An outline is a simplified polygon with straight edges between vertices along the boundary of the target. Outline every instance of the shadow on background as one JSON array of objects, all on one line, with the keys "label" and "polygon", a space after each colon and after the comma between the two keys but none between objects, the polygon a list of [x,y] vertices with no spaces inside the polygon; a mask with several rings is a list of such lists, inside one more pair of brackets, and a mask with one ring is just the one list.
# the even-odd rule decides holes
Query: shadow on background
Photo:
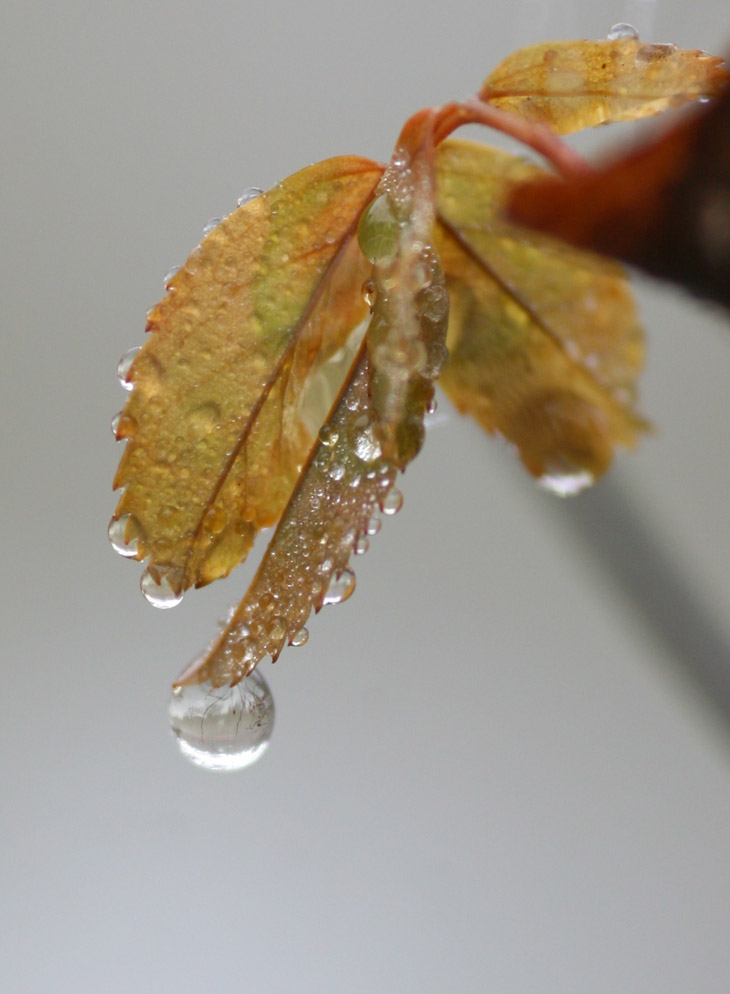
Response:
[{"label": "shadow on background", "polygon": [[631,609],[640,617],[666,649],[668,656],[677,663],[677,668],[694,686],[720,719],[730,745],[730,644],[726,635],[700,601],[641,513],[615,480],[609,478],[577,499],[557,502],[558,514],[611,577]]}]

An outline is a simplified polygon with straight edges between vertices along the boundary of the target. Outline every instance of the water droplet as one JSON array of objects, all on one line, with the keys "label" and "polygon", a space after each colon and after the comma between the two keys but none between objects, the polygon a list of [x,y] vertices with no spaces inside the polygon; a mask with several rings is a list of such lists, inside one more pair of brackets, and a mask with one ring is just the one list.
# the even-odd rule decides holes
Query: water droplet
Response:
[{"label": "water droplet", "polygon": [[393,487],[383,498],[380,502],[380,506],[383,513],[387,515],[394,515],[403,507],[403,495],[399,489]]},{"label": "water droplet", "polygon": [[268,635],[272,640],[277,641],[284,639],[287,634],[288,626],[286,619],[280,616],[275,616],[271,618],[268,627]]},{"label": "water droplet", "polygon": [[[114,551],[127,558],[135,557],[138,551],[137,547],[138,539],[136,520],[129,515],[124,515],[118,518],[112,518],[108,528],[108,537]],[[129,542],[124,538],[129,534]]]},{"label": "water droplet", "polygon": [[367,552],[369,548],[369,541],[366,535],[361,535],[357,540],[354,547],[354,553],[357,555],[361,555]]},{"label": "water droplet", "polygon": [[338,604],[349,598],[354,591],[356,584],[355,574],[349,568],[345,568],[336,572],[331,579],[323,599],[323,605]]},{"label": "water droplet", "polygon": [[387,195],[381,194],[370,204],[361,217],[358,228],[358,239],[361,251],[372,263],[381,263],[397,255],[399,226],[390,201]]},{"label": "water droplet", "polygon": [[132,391],[134,384],[127,381],[127,376],[137,355],[141,351],[141,346],[137,346],[128,350],[120,359],[117,368],[117,375],[121,385],[126,391]]},{"label": "water droplet", "polygon": [[168,609],[176,606],[183,600],[183,591],[176,593],[169,580],[169,570],[155,568],[154,574],[149,566],[143,573],[140,580],[140,587],[145,598],[152,606],[161,609]]},{"label": "water droplet", "polygon": [[232,771],[246,768],[260,758],[269,744],[274,724],[274,704],[271,692],[264,678],[256,670],[233,687],[227,686],[212,689],[210,682],[173,689],[169,707],[170,725],[182,754],[197,766],[213,771]]},{"label": "water droplet", "polygon": [[368,427],[366,430],[361,432],[356,438],[354,447],[357,457],[364,462],[369,463],[374,461],[380,457],[382,453],[381,447],[379,442],[375,435],[372,427]]},{"label": "water droplet", "polygon": [[255,187],[249,187],[244,190],[238,198],[237,202],[238,206],[242,206],[257,198],[262,195],[264,191],[262,189]]},{"label": "water droplet", "polygon": [[319,439],[322,444],[328,447],[332,447],[338,442],[339,435],[336,429],[326,423],[321,429],[319,433]]},{"label": "water droplet", "polygon": [[223,218],[221,217],[213,217],[206,223],[203,229],[203,237],[207,236],[211,232],[222,222]]},{"label": "water droplet", "polygon": [[610,41],[626,38],[635,39],[639,39],[639,31],[632,25],[625,22],[621,22],[616,24],[611,28],[606,37]]},{"label": "water droplet", "polygon": [[432,396],[427,405],[427,414],[431,415],[435,414],[438,408],[437,400],[435,396]]},{"label": "water droplet", "polygon": [[222,507],[212,506],[205,513],[202,524],[204,529],[211,535],[218,535],[223,531],[228,522],[228,516]]},{"label": "water droplet", "polygon": [[372,279],[367,279],[362,286],[362,293],[365,301],[372,313],[377,295],[376,290],[376,285]]},{"label": "water droplet", "polygon": [[175,267],[171,267],[166,273],[163,279],[164,285],[167,289],[175,276],[180,270],[181,267],[177,266]]},{"label": "water droplet", "polygon": [[345,475],[345,467],[339,463],[333,463],[329,469],[328,474],[331,479],[336,482],[342,480]]},{"label": "water droplet", "polygon": [[380,531],[382,524],[381,520],[376,516],[370,518],[366,527],[366,531],[367,535],[372,536],[376,534]]},{"label": "water droplet", "polygon": [[115,414],[110,423],[110,428],[116,440],[119,428],[123,412],[121,411]]},{"label": "water droplet", "polygon": [[592,474],[586,470],[575,469],[573,470],[552,470],[545,473],[538,479],[538,484],[543,488],[560,497],[576,496],[595,482]]},{"label": "water droplet", "polygon": [[308,629],[306,627],[302,627],[290,638],[290,645],[296,647],[302,646],[307,642],[309,635]]}]

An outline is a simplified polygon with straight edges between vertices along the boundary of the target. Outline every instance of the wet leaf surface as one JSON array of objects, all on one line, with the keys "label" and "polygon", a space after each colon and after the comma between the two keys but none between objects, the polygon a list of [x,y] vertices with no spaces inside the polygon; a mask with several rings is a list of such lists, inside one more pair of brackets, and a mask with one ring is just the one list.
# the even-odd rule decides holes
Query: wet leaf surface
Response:
[{"label": "wet leaf surface", "polygon": [[308,168],[238,209],[214,228],[172,279],[167,296],[149,313],[149,337],[127,375],[133,387],[116,435],[129,438],[114,484],[125,488],[114,517],[126,516],[126,539],[137,538],[138,559],[149,555],[151,575],[177,591],[224,576],[247,554],[257,530],[279,519],[313,443],[299,407],[308,379],[343,343],[368,312],[359,290],[370,269],[356,247],[357,220],[381,175],[381,167],[360,158],[342,157]]},{"label": "wet leaf surface", "polygon": [[502,62],[487,78],[479,95],[498,106],[548,126],[557,133],[566,134],[603,123],[636,119],[656,114],[704,96],[716,94],[729,78],[722,60],[700,51],[680,50],[674,45],[644,43],[639,38],[624,37],[613,40],[549,42],[518,50]]},{"label": "wet leaf surface", "polygon": [[635,383],[643,361],[643,338],[625,275],[619,267],[590,254],[576,252],[556,242],[515,229],[501,219],[498,206],[510,184],[545,173],[511,154],[468,142],[450,141],[438,149],[437,245],[445,272],[451,307],[448,341],[451,359],[439,382],[460,410],[473,416],[488,431],[498,433],[516,445],[529,472],[567,493],[601,474],[609,466],[615,446],[633,446],[644,423],[633,410]]}]

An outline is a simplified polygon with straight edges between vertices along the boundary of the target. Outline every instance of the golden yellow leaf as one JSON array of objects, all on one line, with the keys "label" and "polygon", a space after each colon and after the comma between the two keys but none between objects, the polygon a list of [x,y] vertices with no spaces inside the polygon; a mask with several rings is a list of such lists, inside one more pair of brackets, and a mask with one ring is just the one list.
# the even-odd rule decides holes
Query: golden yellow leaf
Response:
[{"label": "golden yellow leaf", "polygon": [[428,146],[426,163],[418,164],[396,155],[360,228],[360,244],[372,262],[373,313],[367,335],[354,362],[350,376],[320,434],[318,441],[245,597],[209,650],[183,673],[178,683],[197,683],[210,679],[215,687],[247,676],[267,652],[275,659],[286,643],[300,644],[306,637],[305,625],[312,609],[347,599],[354,589],[355,577],[348,564],[352,553],[366,550],[369,535],[379,528],[378,512],[395,513],[403,498],[393,485],[397,474],[419,451],[423,437],[423,417],[433,395],[433,381],[444,361],[448,306],[442,271],[430,245],[433,218],[431,165],[432,147]]},{"label": "golden yellow leaf", "polygon": [[479,94],[480,98],[536,122],[547,124],[554,132],[565,134],[607,122],[638,119],[717,93],[729,78],[723,60],[701,51],[681,50],[670,44],[646,44],[636,37],[622,37],[603,41],[576,41],[543,43],[519,50],[508,57],[488,76]]},{"label": "golden yellow leaf", "polygon": [[307,639],[305,625],[312,609],[347,599],[354,589],[356,579],[347,564],[353,551],[364,551],[367,535],[378,528],[376,515],[382,508],[394,508],[400,497],[392,488],[396,474],[394,465],[384,459],[374,431],[368,387],[369,372],[366,345],[362,345],[348,384],[321,433],[320,439],[271,541],[248,592],[211,648],[181,675],[177,684],[196,683],[210,679],[215,686],[237,681],[252,671],[266,652],[276,659],[285,643],[300,645]]},{"label": "golden yellow leaf", "polygon": [[643,361],[643,340],[624,272],[615,264],[510,226],[499,217],[499,205],[510,185],[545,173],[535,166],[504,152],[469,142],[448,141],[438,149],[436,242],[445,272],[451,308],[448,337],[450,361],[439,382],[462,412],[471,414],[487,431],[497,432],[516,445],[528,470],[558,492],[572,493],[607,469],[616,445],[633,446],[644,423],[632,410],[635,381]]},{"label": "golden yellow leaf", "polygon": [[279,519],[314,441],[299,406],[309,378],[342,345],[368,312],[359,289],[371,269],[357,248],[357,221],[383,171],[381,166],[359,157],[340,157],[309,167],[233,212],[206,236],[171,282],[166,297],[149,313],[149,337],[127,375],[134,388],[120,420],[117,436],[129,438],[114,484],[125,488],[114,515],[124,523],[124,541],[137,541],[137,559],[150,555],[149,576],[175,592],[225,576],[247,554],[257,530]]}]

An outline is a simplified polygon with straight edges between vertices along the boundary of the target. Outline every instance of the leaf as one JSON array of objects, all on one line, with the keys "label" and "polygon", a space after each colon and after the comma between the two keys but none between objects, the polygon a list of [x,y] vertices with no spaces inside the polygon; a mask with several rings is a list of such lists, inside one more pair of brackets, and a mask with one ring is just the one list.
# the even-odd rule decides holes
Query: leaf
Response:
[{"label": "leaf", "polygon": [[360,288],[370,269],[357,248],[356,224],[381,175],[383,168],[365,159],[342,156],[305,169],[234,212],[211,231],[172,280],[166,297],[148,314],[150,336],[127,375],[134,388],[121,418],[117,437],[130,438],[115,479],[115,487],[126,487],[114,515],[125,522],[124,541],[137,541],[137,558],[150,557],[149,573],[156,583],[165,583],[175,592],[222,577],[246,556],[257,530],[278,520],[314,442],[299,405],[310,377],[342,345],[367,312]]},{"label": "leaf", "polygon": [[[428,147],[426,164],[397,153],[381,183],[371,216],[361,226],[360,243],[373,262],[374,309],[366,340],[362,344],[345,387],[321,431],[318,442],[283,515],[248,592],[208,651],[179,677],[178,684],[212,681],[214,686],[236,682],[251,672],[267,652],[275,660],[285,644],[301,644],[307,637],[305,626],[311,610],[347,599],[355,588],[355,577],[348,564],[352,551],[364,551],[368,536],[379,529],[378,511],[388,514],[398,510],[403,497],[393,486],[398,472],[419,450],[423,436],[423,417],[433,395],[433,382],[444,357],[448,313],[442,271],[429,245],[432,221],[430,157],[433,149]],[[392,412],[374,374],[372,352],[387,370],[393,355],[378,350],[404,350],[417,341],[424,358],[422,362],[406,355],[401,361],[402,378],[397,387],[397,402]],[[397,266],[391,250],[394,239],[399,247]],[[395,230],[391,220],[401,212]]]},{"label": "leaf", "polygon": [[556,133],[565,134],[607,122],[630,120],[652,115],[717,92],[727,82],[728,74],[722,60],[700,51],[679,50],[674,44],[644,44],[638,37],[621,37],[614,40],[553,42],[540,44],[519,50],[508,57],[488,76],[479,94],[480,98],[534,121],[546,124]]},{"label": "leaf", "polygon": [[530,472],[561,494],[574,492],[607,469],[617,445],[632,447],[645,423],[632,411],[635,381],[643,361],[643,340],[624,272],[616,265],[513,228],[499,217],[498,206],[510,185],[545,173],[513,155],[470,142],[448,141],[437,152],[437,214],[436,243],[444,267],[451,308],[448,338],[450,361],[439,382],[462,413],[470,413],[486,430],[501,434],[518,447],[521,459]]},{"label": "leaf", "polygon": [[730,307],[730,88],[726,88],[721,98],[640,149],[587,176],[568,182],[545,178],[516,188],[509,199],[509,211],[514,220],[563,239],[572,244],[611,255],[661,278],[671,280],[700,295]]}]

